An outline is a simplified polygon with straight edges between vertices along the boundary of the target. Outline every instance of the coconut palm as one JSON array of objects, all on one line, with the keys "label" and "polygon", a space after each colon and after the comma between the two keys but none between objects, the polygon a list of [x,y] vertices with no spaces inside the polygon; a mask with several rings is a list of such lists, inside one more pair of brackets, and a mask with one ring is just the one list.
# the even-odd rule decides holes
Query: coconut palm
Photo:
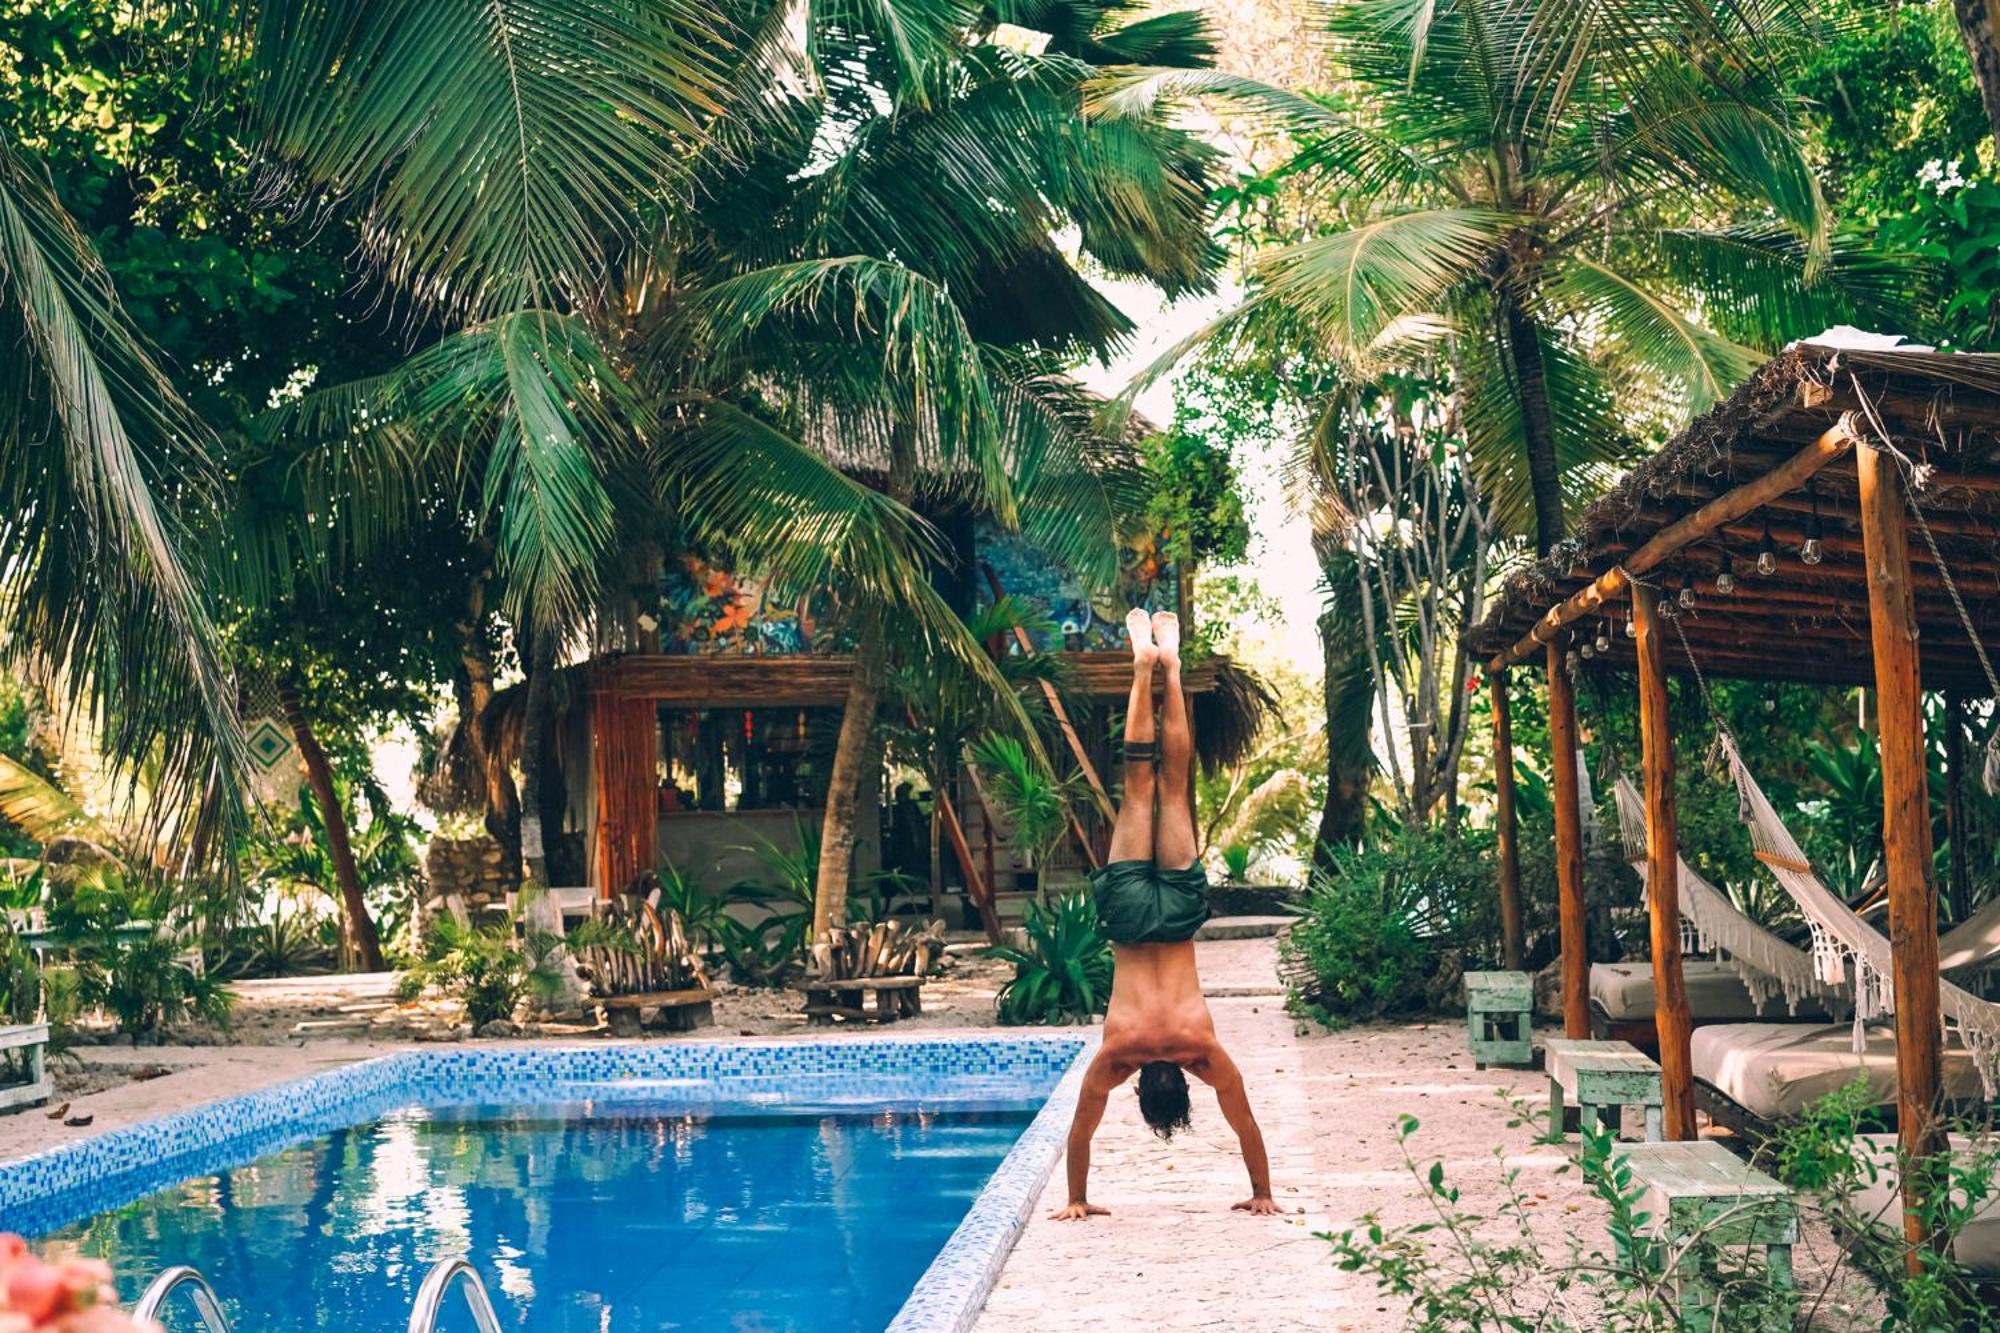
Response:
[{"label": "coconut palm", "polygon": [[1635,428],[1678,419],[1724,396],[1770,348],[1843,320],[1892,308],[1889,269],[1851,261],[1833,232],[1781,76],[1807,30],[1784,3],[1708,6],[1665,0],[1343,0],[1330,9],[1332,47],[1342,91],[1323,102],[1215,74],[1128,70],[1095,92],[1101,114],[1151,115],[1162,97],[1207,91],[1245,98],[1298,136],[1301,148],[1285,169],[1327,220],[1325,230],[1258,261],[1253,305],[1275,304],[1305,319],[1325,351],[1364,377],[1414,349],[1446,345],[1462,396],[1462,423],[1482,489],[1509,530],[1530,532],[1544,553],[1564,535],[1565,492],[1584,492],[1630,449]]},{"label": "coconut palm", "polygon": [[145,783],[178,819],[198,797],[232,797],[241,754],[234,688],[223,668],[199,561],[182,515],[216,505],[223,488],[213,440],[183,404],[142,335],[127,318],[95,252],[58,201],[45,172],[17,145],[0,143],[0,338],[9,350],[0,369],[0,661],[62,687],[121,768],[146,767]]},{"label": "coconut palm", "polygon": [[[598,5],[538,0],[497,8],[431,0],[299,7],[215,2],[215,19],[249,35],[260,150],[309,197],[359,210],[365,250],[388,294],[436,337],[388,376],[319,391],[271,416],[269,436],[298,455],[314,529],[350,558],[379,550],[444,503],[491,537],[503,609],[528,643],[522,841],[540,878],[540,747],[554,667],[565,645],[595,623],[599,645],[632,551],[672,540],[727,551],[789,583],[838,588],[857,655],[825,830],[820,911],[839,921],[853,837],[851,805],[892,658],[924,653],[1003,688],[996,670],[931,588],[925,566],[937,543],[912,508],[929,491],[955,492],[1089,573],[1107,573],[1129,468],[1052,371],[1065,358],[1110,347],[1130,326],[1085,280],[1054,236],[1071,226],[1092,262],[1178,292],[1202,286],[1218,257],[1205,229],[1207,150],[1155,118],[1085,119],[1080,89],[1107,52],[1155,65],[1207,57],[1205,34],[1190,20],[1125,22],[1117,2],[979,7],[940,1]],[[998,21],[1050,24],[1041,50],[989,40]]]}]

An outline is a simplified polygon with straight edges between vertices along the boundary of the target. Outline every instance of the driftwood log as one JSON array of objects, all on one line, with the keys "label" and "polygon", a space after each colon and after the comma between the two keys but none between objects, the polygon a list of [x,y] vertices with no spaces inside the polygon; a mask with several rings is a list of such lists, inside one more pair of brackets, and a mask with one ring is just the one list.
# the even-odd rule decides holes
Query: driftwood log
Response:
[{"label": "driftwood log", "polygon": [[602,1006],[614,1035],[637,1035],[645,1011],[652,1011],[655,1025],[684,1032],[712,1023],[713,990],[701,958],[692,945],[678,913],[634,895],[626,895],[601,906],[593,919],[608,928],[611,939],[594,939],[575,949],[579,975],[589,983],[593,998]]},{"label": "driftwood log", "polygon": [[805,994],[805,1012],[810,1023],[823,1026],[838,1018],[883,1022],[921,1013],[920,988],[944,954],[945,922],[936,919],[920,930],[908,930],[902,922],[892,921],[836,928],[811,947],[808,976],[798,987]]}]

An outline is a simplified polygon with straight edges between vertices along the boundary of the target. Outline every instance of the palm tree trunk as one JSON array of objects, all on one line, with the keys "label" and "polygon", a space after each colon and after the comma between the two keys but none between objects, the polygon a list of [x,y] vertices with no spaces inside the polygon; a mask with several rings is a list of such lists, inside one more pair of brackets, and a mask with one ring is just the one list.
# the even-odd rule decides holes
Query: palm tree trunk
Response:
[{"label": "palm tree trunk", "polygon": [[279,706],[297,746],[321,816],[341,900],[343,951],[350,966],[362,972],[382,971],[383,963],[380,940],[365,901],[343,811],[335,788],[330,764],[303,706],[297,677],[288,675],[278,685]]},{"label": "palm tree trunk", "polygon": [[1954,0],[1954,10],[1996,143],[2000,145],[2000,48],[1997,48],[1993,12],[1987,0]]},{"label": "palm tree trunk", "polygon": [[[859,799],[867,765],[879,762],[873,739],[874,726],[888,674],[889,649],[887,628],[881,616],[871,613],[864,616],[831,771],[822,827],[814,898],[813,933],[817,941],[830,929],[846,924],[846,902],[852,870]],[[915,478],[915,439],[913,430],[899,422],[892,427],[887,492],[899,505],[908,506],[913,501]]]},{"label": "palm tree trunk", "polygon": [[1511,365],[1521,410],[1536,527],[1536,551],[1544,556],[1565,536],[1560,464],[1544,359],[1538,329],[1513,296],[1502,295],[1498,312],[1508,361]]},{"label": "palm tree trunk", "polygon": [[549,714],[553,682],[556,634],[547,630],[536,630],[532,636],[520,746],[521,794],[520,842],[528,881],[545,889],[549,885],[544,826],[543,782],[550,722]]},{"label": "palm tree trunk", "polygon": [[520,799],[509,768],[487,745],[483,719],[494,692],[494,665],[483,635],[485,583],[483,575],[473,579],[467,598],[466,617],[458,623],[462,687],[460,694],[461,723],[473,761],[480,771],[485,788],[485,828],[502,849],[504,864],[516,875],[520,862]]},{"label": "palm tree trunk", "polygon": [[1319,622],[1324,658],[1324,695],[1328,783],[1314,848],[1314,868],[1321,873],[1332,871],[1334,850],[1356,844],[1361,838],[1374,759],[1371,743],[1373,689],[1371,674],[1355,643],[1352,627],[1331,614]]}]

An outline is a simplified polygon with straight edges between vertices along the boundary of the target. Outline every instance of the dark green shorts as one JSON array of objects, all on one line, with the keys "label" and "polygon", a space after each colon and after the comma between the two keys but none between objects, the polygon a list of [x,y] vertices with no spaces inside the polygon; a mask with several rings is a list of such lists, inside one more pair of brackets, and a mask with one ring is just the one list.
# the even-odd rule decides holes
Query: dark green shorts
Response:
[{"label": "dark green shorts", "polygon": [[1189,940],[1210,915],[1207,876],[1199,863],[1180,869],[1163,869],[1146,860],[1124,860],[1107,864],[1090,875],[1101,929],[1112,942],[1123,944],[1183,942]]}]

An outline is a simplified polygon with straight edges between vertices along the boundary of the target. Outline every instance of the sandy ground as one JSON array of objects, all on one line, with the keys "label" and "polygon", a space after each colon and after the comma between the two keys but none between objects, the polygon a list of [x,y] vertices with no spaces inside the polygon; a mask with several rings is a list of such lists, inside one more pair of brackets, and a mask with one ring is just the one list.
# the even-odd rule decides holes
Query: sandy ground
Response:
[{"label": "sandy ground", "polygon": [[[1604,1243],[1604,1218],[1560,1148],[1536,1143],[1529,1128],[1510,1124],[1509,1095],[1542,1105],[1546,1086],[1537,1072],[1474,1070],[1457,1021],[1372,1026],[1327,1035],[1285,1014],[1270,939],[1203,942],[1198,954],[1219,1032],[1243,1068],[1269,1147],[1281,1217],[1255,1218],[1228,1209],[1249,1193],[1232,1134],[1198,1091],[1193,1130],[1166,1145],[1149,1136],[1128,1099],[1116,1097],[1097,1141],[1091,1196],[1113,1213],[1080,1225],[1047,1220],[1065,1197],[1060,1164],[1008,1262],[977,1326],[981,1333],[1100,1329],[1385,1330],[1405,1327],[1406,1314],[1364,1275],[1341,1273],[1321,1232],[1345,1230],[1372,1212],[1396,1227],[1432,1218],[1422,1187],[1405,1166],[1396,1127],[1405,1113],[1422,1121],[1410,1145],[1422,1168],[1440,1159],[1469,1212],[1492,1215],[1504,1195],[1503,1173],[1515,1171],[1547,1253]],[[411,1019],[383,1018],[393,1010],[366,1008],[363,1023],[290,1036],[297,1024],[339,1019],[342,1006],[380,1005],[385,982],[363,978],[333,989],[272,986],[246,1002],[235,1036],[260,1035],[268,1045],[84,1047],[62,1063],[71,1125],[37,1111],[0,1117],[0,1160],[371,1055],[408,1048]],[[1005,972],[982,960],[963,960],[926,995],[925,1028],[967,1030],[990,1026],[993,994]],[[723,996],[710,1037],[805,1032],[791,996],[737,992]],[[1863,1285],[1850,1281],[1809,1325],[1819,1330],[1875,1327],[1881,1312]],[[1837,1250],[1824,1228],[1811,1227],[1796,1256],[1803,1287],[1818,1287]],[[1543,1292],[1520,1295],[1530,1310],[1546,1302]],[[1591,1327],[1588,1310],[1577,1310],[1573,1326]]]}]

